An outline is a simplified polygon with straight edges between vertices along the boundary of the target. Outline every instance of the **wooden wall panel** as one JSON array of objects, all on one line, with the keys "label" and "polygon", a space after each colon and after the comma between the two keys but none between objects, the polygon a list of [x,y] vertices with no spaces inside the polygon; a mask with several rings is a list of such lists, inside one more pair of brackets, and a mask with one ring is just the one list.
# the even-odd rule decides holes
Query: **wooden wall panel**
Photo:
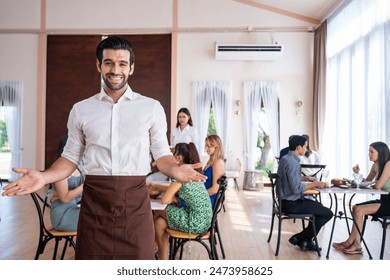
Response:
[{"label": "wooden wall panel", "polygon": [[[60,136],[65,132],[69,113],[74,103],[98,93],[100,89],[100,75],[95,66],[96,58],[95,53],[96,47],[101,39],[101,35],[49,35],[47,42],[47,76],[45,154],[45,167],[48,168],[54,161]],[[117,35],[126,38],[133,44],[135,52],[135,72],[129,79],[129,84],[133,90],[149,97],[159,100],[164,108],[167,118],[167,123],[170,124],[171,82],[171,34],[166,34],[158,35]]]}]

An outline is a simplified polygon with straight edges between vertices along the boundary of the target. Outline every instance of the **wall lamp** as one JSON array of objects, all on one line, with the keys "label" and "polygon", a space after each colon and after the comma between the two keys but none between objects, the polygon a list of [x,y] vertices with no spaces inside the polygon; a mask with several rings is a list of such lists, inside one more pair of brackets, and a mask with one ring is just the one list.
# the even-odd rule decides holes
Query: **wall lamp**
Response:
[{"label": "wall lamp", "polygon": [[300,115],[302,104],[303,106],[303,102],[300,100],[299,99],[296,103],[296,114],[299,115]]},{"label": "wall lamp", "polygon": [[236,100],[235,102],[236,108],[237,106],[235,113],[237,115],[241,114],[240,113],[240,108],[239,108],[241,104],[241,101],[240,100]]}]

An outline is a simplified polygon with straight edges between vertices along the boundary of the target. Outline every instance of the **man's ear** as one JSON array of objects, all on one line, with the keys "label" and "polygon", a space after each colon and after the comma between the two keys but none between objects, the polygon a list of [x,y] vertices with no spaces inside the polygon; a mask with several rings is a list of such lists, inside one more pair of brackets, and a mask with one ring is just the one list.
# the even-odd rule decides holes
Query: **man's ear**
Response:
[{"label": "man's ear", "polygon": [[96,66],[99,73],[101,73],[101,67],[100,63],[98,59],[96,59]]},{"label": "man's ear", "polygon": [[132,75],[134,71],[135,65],[134,63],[130,65],[130,68],[129,75]]}]

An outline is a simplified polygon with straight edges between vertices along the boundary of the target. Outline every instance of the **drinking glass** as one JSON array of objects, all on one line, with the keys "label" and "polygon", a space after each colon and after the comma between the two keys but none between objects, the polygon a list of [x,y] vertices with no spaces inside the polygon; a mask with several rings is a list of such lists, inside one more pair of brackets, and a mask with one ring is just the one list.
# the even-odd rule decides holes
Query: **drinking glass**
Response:
[{"label": "drinking glass", "polygon": [[329,170],[325,169],[323,169],[322,172],[322,181],[327,183],[328,181],[327,179],[329,175]]},{"label": "drinking glass", "polygon": [[356,185],[358,189],[363,180],[363,175],[358,173],[354,173],[353,175],[354,181],[356,184]]}]

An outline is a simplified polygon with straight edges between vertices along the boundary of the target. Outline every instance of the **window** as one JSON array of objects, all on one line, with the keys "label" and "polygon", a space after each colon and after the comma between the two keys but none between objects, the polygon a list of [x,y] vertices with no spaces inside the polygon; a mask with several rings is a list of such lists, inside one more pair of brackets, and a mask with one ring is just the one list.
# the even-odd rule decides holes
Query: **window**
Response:
[{"label": "window", "polygon": [[[196,144],[200,151],[204,151],[204,141],[209,132],[209,130],[221,138],[225,154],[227,154],[229,150],[229,138],[230,120],[232,112],[231,95],[231,81],[195,81],[192,88],[193,92],[194,107],[193,114],[194,124],[199,134],[199,143]],[[212,116],[210,119],[210,114],[212,111]],[[211,118],[214,122],[210,123]],[[214,131],[213,125],[216,127]]]},{"label": "window", "polygon": [[215,135],[217,134],[215,125],[214,116],[213,108],[211,105],[210,110],[209,121],[208,125],[207,136],[211,135]]}]

